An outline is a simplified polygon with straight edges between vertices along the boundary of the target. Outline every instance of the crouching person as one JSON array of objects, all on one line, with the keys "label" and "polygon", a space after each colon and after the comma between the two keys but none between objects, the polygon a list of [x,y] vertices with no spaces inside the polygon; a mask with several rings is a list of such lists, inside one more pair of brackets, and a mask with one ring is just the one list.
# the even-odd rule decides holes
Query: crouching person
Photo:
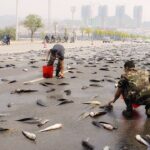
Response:
[{"label": "crouching person", "polygon": [[52,66],[53,65],[55,60],[58,59],[58,61],[56,69],[56,77],[60,78],[64,78],[64,55],[65,49],[62,45],[58,44],[57,44],[55,45],[54,45],[52,49],[49,50],[47,57],[48,62],[47,64],[48,66]]},{"label": "crouching person", "polygon": [[118,83],[118,87],[113,100],[108,103],[110,105],[113,103],[122,95],[123,98],[126,105],[126,111],[125,109],[122,113],[125,117],[130,118],[132,117],[133,107],[134,104],[139,105],[145,105],[146,113],[147,117],[150,117],[150,76],[148,71],[136,70],[135,65],[133,61],[127,61],[124,65],[124,74],[121,75],[121,78]]}]

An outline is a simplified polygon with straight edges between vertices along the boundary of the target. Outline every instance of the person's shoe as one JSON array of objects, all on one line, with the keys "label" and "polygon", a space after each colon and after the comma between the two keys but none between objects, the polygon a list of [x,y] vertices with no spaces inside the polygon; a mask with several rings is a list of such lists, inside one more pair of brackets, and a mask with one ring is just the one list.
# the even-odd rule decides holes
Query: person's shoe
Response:
[{"label": "person's shoe", "polygon": [[122,113],[123,116],[127,118],[132,118],[132,111],[124,110]]}]

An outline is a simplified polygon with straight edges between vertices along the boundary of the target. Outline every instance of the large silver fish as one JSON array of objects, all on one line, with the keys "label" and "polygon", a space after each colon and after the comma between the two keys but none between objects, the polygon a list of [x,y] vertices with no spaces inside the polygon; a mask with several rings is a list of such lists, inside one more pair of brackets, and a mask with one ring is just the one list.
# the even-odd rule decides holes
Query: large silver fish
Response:
[{"label": "large silver fish", "polygon": [[105,129],[113,131],[112,130],[118,129],[117,128],[110,124],[105,122],[99,122]]},{"label": "large silver fish", "polygon": [[108,146],[106,146],[102,149],[105,150],[110,150],[110,147]]},{"label": "large silver fish", "polygon": [[89,102],[84,102],[83,104],[96,105],[101,105],[101,102],[97,101],[87,101]]},{"label": "large silver fish", "polygon": [[103,115],[104,115],[108,112],[103,111],[99,111],[97,112],[90,112],[89,116],[90,114],[90,117],[97,117]]},{"label": "large silver fish", "polygon": [[149,148],[150,146],[148,142],[141,137],[141,135],[136,135],[135,137],[137,141],[143,144]]},{"label": "large silver fish", "polygon": [[22,134],[27,138],[34,141],[36,140],[36,135],[33,133],[28,132],[26,131],[22,131]]},{"label": "large silver fish", "polygon": [[60,123],[56,124],[55,124],[46,128],[39,131],[40,132],[44,132],[57,129],[62,128],[63,125]]}]

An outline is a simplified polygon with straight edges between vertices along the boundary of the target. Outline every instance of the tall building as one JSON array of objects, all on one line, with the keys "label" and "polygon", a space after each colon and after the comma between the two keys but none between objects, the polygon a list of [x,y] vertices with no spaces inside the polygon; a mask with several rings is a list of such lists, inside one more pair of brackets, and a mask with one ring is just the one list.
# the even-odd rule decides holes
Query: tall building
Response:
[{"label": "tall building", "polygon": [[87,25],[85,26],[89,25],[91,17],[91,6],[89,5],[84,5],[83,7],[82,5],[81,16],[84,23],[84,25]]},{"label": "tall building", "polygon": [[106,22],[108,15],[108,6],[104,5],[100,5],[102,6],[99,6],[98,11],[98,18],[100,27],[105,28],[106,24]]},{"label": "tall building", "polygon": [[135,27],[139,27],[137,28],[141,27],[142,23],[142,20],[143,10],[142,6],[135,6],[133,12],[133,17],[135,25]]},{"label": "tall building", "polygon": [[116,9],[116,15],[117,23],[117,27],[121,28],[122,26],[123,28],[123,21],[125,14],[125,6],[120,5],[122,6],[117,6]]}]

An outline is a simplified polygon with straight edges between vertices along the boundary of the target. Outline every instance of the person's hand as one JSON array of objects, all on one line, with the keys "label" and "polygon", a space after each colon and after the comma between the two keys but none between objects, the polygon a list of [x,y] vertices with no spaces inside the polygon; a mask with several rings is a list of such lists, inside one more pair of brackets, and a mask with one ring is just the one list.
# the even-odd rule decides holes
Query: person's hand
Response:
[{"label": "person's hand", "polygon": [[109,102],[108,105],[112,105],[112,103],[116,102],[113,100]]}]

